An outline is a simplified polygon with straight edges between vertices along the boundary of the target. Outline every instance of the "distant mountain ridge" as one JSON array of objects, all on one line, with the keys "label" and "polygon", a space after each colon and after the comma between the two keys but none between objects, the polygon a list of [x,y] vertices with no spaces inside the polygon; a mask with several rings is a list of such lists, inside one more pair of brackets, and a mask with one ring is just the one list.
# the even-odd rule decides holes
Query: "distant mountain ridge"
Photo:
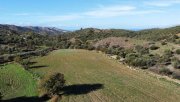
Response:
[{"label": "distant mountain ridge", "polygon": [[19,34],[19,33],[22,34],[20,33],[32,32],[37,33],[41,35],[57,35],[64,34],[66,32],[70,32],[66,30],[60,29],[53,27],[46,27],[32,26],[22,26],[10,25],[6,25],[0,24],[0,33],[13,33],[15,32]]}]

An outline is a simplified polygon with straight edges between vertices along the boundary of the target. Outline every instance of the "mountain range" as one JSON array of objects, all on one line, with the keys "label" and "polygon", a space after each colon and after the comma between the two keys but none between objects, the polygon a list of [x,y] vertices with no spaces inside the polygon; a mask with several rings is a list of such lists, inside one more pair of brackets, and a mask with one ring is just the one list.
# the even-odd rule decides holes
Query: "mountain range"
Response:
[{"label": "mountain range", "polygon": [[0,24],[0,32],[2,33],[6,33],[4,34],[8,33],[12,34],[10,33],[16,33],[18,34],[30,32],[36,33],[42,35],[58,35],[62,34],[66,32],[70,32],[69,31],[61,29],[60,29],[53,27],[46,27],[32,26],[23,26],[9,25]]}]

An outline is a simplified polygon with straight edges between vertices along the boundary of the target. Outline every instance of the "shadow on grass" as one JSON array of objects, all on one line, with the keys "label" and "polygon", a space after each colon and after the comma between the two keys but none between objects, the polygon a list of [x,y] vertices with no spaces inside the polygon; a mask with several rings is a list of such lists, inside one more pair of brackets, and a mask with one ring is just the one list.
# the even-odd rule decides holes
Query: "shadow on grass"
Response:
[{"label": "shadow on grass", "polygon": [[37,66],[33,66],[29,67],[29,69],[33,69],[42,68],[47,68],[49,66],[45,65],[39,65]]},{"label": "shadow on grass", "polygon": [[66,86],[62,89],[63,93],[62,95],[68,96],[71,95],[76,95],[87,94],[93,91],[97,91],[96,90],[104,88],[104,85],[102,84],[78,84],[76,85],[72,85]]},{"label": "shadow on grass", "polygon": [[4,100],[0,101],[1,102],[45,102],[49,100],[50,98],[46,95],[42,97],[28,97],[22,96],[24,97],[19,97],[7,100]]},{"label": "shadow on grass", "polygon": [[36,62],[30,61],[32,62],[28,62],[29,67],[30,65],[29,69],[44,68],[49,67],[46,65],[33,65],[37,63],[38,62]]},{"label": "shadow on grass", "polygon": [[[60,90],[64,93],[60,95],[62,96],[64,95],[67,96],[74,95],[78,95],[87,94],[93,91],[97,91],[96,90],[104,88],[104,85],[102,84],[79,84],[75,85],[72,85],[66,86],[62,89]],[[1,101],[4,102],[44,102],[49,100],[50,98],[48,96],[44,96],[42,97],[20,97],[12,99]]]}]

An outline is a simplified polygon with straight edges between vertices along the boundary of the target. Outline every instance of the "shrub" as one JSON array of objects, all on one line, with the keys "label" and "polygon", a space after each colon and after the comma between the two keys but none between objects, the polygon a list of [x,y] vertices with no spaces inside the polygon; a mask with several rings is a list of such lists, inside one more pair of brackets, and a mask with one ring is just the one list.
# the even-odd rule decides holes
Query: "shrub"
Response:
[{"label": "shrub", "polygon": [[16,56],[14,59],[15,62],[20,63],[21,63],[23,59],[19,56]]},{"label": "shrub", "polygon": [[89,50],[94,50],[96,48],[94,46],[90,45],[86,48]]},{"label": "shrub", "polygon": [[26,59],[22,60],[20,64],[24,67],[25,70],[28,70],[30,61],[29,59]]},{"label": "shrub", "polygon": [[176,72],[173,72],[172,77],[176,79],[179,79],[180,81],[180,73]]},{"label": "shrub", "polygon": [[152,50],[156,50],[160,48],[159,47],[155,45],[154,45],[150,46],[151,51]]},{"label": "shrub", "polygon": [[164,64],[171,63],[171,58],[169,56],[164,54],[165,55],[163,55],[160,57],[159,62]]},{"label": "shrub", "polygon": [[180,54],[180,49],[178,49],[174,52],[176,52],[176,54]]},{"label": "shrub", "polygon": [[173,67],[179,69],[180,67],[180,60],[176,58],[177,59],[174,59],[173,63]]},{"label": "shrub", "polygon": [[113,49],[112,48],[108,48],[105,52],[107,54],[113,54]]},{"label": "shrub", "polygon": [[156,64],[156,61],[151,57],[146,55],[142,55],[144,56],[134,53],[130,53],[132,54],[128,54],[125,59],[125,62],[130,65],[137,67],[146,68],[150,67]]},{"label": "shrub", "polygon": [[149,53],[149,49],[139,45],[137,45],[136,47],[135,45],[135,50],[137,53],[144,54],[148,54]]},{"label": "shrub", "polygon": [[173,56],[173,52],[172,51],[168,49],[169,50],[165,50],[164,53],[164,55],[168,55],[166,56],[171,57]]},{"label": "shrub", "polygon": [[55,73],[50,75],[49,75],[42,79],[40,83],[40,88],[42,92],[52,97],[52,96],[56,95],[60,95],[63,87],[64,87],[65,83],[64,75],[60,73]]},{"label": "shrub", "polygon": [[160,74],[171,75],[172,73],[168,68],[164,68],[164,67],[160,69],[159,72]]},{"label": "shrub", "polygon": [[164,41],[160,43],[162,44],[160,45],[166,45],[168,44]]}]

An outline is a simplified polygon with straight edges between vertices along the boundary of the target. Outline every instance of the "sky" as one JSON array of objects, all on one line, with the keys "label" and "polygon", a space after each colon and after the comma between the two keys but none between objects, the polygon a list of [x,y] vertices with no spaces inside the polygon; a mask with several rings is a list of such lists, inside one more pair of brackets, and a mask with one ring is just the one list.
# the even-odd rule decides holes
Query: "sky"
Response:
[{"label": "sky", "polygon": [[0,0],[0,24],[10,24],[24,26],[36,26],[57,27],[63,29],[71,29],[90,28],[88,27],[107,29],[113,28],[118,29],[144,29],[148,28],[167,27],[173,26],[180,25],[180,0]]}]

